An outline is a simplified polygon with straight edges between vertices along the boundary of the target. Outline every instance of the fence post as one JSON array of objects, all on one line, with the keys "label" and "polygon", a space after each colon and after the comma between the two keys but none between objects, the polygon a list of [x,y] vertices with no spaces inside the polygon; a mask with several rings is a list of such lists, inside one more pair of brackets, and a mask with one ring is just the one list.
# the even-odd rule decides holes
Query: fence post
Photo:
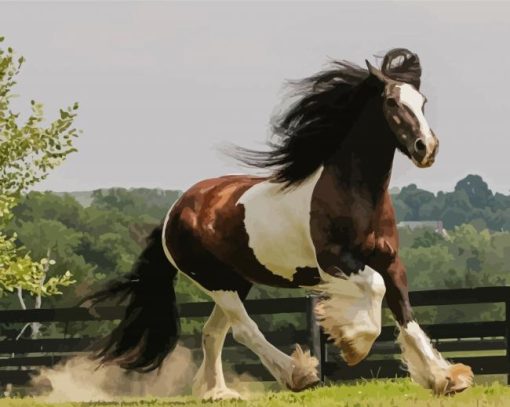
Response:
[{"label": "fence post", "polygon": [[308,297],[306,313],[309,336],[309,343],[311,352],[319,360],[318,369],[318,374],[321,381],[324,381],[324,363],[326,362],[325,353],[325,343],[322,331],[316,320],[314,309],[318,301],[318,297],[314,295],[306,296]]},{"label": "fence post", "polygon": [[505,310],[506,332],[506,351],[507,369],[506,374],[507,372],[507,385],[510,385],[510,301],[506,301],[505,304]]}]

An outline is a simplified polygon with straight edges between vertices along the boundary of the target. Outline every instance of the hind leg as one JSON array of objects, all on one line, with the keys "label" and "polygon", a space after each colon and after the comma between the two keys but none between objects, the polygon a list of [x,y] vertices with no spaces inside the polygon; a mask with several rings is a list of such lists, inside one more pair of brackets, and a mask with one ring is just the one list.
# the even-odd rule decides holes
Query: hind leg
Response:
[{"label": "hind leg", "polygon": [[315,385],[319,382],[316,369],[318,363],[317,360],[297,347],[295,352],[290,356],[285,354],[268,342],[258,328],[254,321],[249,317],[239,296],[236,291],[214,291],[209,293],[218,306],[220,307],[226,316],[232,328],[232,332],[235,340],[246,346],[258,355],[264,365],[281,385],[293,391],[299,391]]},{"label": "hind leg", "polygon": [[194,379],[192,391],[193,395],[200,398],[213,400],[235,398],[240,398],[239,393],[228,388],[225,383],[222,366],[221,353],[225,337],[230,327],[228,319],[222,310],[216,304],[211,315],[204,326],[202,336],[203,361]]}]

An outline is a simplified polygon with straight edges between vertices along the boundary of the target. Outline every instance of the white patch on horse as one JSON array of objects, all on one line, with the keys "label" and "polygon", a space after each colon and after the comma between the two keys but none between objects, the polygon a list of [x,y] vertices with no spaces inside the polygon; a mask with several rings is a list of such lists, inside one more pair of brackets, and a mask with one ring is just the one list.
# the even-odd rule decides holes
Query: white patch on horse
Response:
[{"label": "white patch on horse", "polygon": [[400,101],[410,109],[418,120],[420,126],[420,130],[423,136],[428,149],[431,151],[436,143],[428,123],[423,113],[423,108],[425,101],[425,97],[412,85],[404,83],[396,86],[400,91]]},{"label": "white patch on horse", "polygon": [[363,270],[348,276],[334,277],[321,271],[323,283],[311,289],[317,290],[325,295],[326,299],[320,301],[315,310],[319,323],[327,334],[334,340],[335,345],[341,348],[342,357],[350,365],[355,365],[365,358],[369,352],[375,340],[381,332],[381,314],[382,300],[386,290],[384,281],[380,274],[366,265]]},{"label": "white patch on horse", "polygon": [[237,204],[244,204],[245,212],[244,225],[249,238],[249,245],[258,261],[274,274],[292,281],[297,268],[304,267],[318,267],[310,231],[310,216],[312,193],[322,171],[322,166],[317,171],[296,188],[285,191],[281,191],[281,184],[267,181],[255,185],[242,195]]}]

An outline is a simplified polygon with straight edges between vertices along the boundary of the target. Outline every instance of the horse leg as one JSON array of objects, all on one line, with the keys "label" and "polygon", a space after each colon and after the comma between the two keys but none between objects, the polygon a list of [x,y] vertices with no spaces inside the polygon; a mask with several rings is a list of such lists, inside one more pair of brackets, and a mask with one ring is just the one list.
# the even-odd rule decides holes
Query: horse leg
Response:
[{"label": "horse leg", "polygon": [[438,351],[433,348],[430,340],[413,318],[408,293],[406,270],[398,257],[383,274],[387,290],[386,296],[388,304],[398,324],[400,332],[397,340],[401,347],[403,360],[407,367],[413,380],[424,387],[432,389],[437,394],[449,394],[463,391],[472,384],[473,374],[470,367],[462,364],[452,364],[445,360]]},{"label": "horse leg", "polygon": [[319,383],[316,367],[318,363],[316,358],[311,357],[309,352],[303,352],[299,346],[296,346],[296,351],[290,356],[283,353],[266,340],[254,321],[249,317],[239,296],[236,291],[216,291],[209,293],[215,302],[222,310],[226,316],[231,327],[234,339],[247,347],[255,353],[260,359],[263,364],[281,385],[293,391],[300,391]]},{"label": "horse leg", "polygon": [[361,271],[348,275],[333,276],[327,273],[321,273],[322,283],[312,288],[321,292],[326,296],[317,305],[315,312],[319,323],[333,341],[335,345],[341,349],[341,355],[349,366],[355,365],[364,359],[368,354],[374,342],[381,332],[381,311],[385,288],[384,282],[379,273],[366,265]]},{"label": "horse leg", "polygon": [[225,383],[222,366],[221,353],[225,337],[230,327],[227,317],[221,309],[216,304],[211,315],[204,326],[202,334],[202,339],[203,361],[193,381],[192,394],[197,397],[214,400],[236,398],[242,398],[237,392],[228,388]]}]

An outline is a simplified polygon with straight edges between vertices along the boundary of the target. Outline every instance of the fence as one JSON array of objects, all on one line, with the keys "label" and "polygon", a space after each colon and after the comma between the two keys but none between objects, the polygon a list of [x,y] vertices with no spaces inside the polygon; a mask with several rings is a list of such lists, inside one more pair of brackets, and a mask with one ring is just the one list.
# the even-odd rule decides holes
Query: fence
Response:
[{"label": "fence", "polygon": [[[424,291],[411,293],[411,302],[414,307],[471,304],[501,303],[505,305],[505,320],[423,325],[424,329],[434,341],[438,350],[445,353],[450,360],[470,365],[476,374],[506,374],[510,381],[510,287],[492,287],[469,289]],[[259,300],[248,300],[245,305],[250,315],[301,314],[306,321],[304,329],[291,328],[264,333],[268,340],[283,350],[288,351],[293,343],[306,344],[318,358],[321,378],[332,380],[348,380],[361,378],[406,376],[406,372],[400,367],[399,351],[394,342],[395,334],[395,325],[383,327],[381,335],[376,342],[368,359],[353,367],[349,367],[339,359],[337,349],[331,346],[316,324],[312,309],[317,299],[311,297]],[[5,339],[0,342],[0,383],[26,384],[40,366],[52,366],[64,358],[83,352],[98,338],[86,337],[67,337],[65,328],[61,338],[29,339]],[[34,322],[49,323],[62,322],[66,327],[70,323],[81,321],[114,321],[122,317],[124,309],[120,307],[99,307],[92,315],[86,308],[71,308],[28,310],[0,310],[0,324],[10,324]],[[229,334],[225,342],[227,360],[230,351],[235,351],[230,360],[230,367],[237,373],[247,373],[259,380],[273,380],[258,361],[247,359],[249,354],[240,348]],[[181,318],[207,317],[212,310],[213,303],[190,303],[180,305]],[[198,353],[201,341],[198,335],[183,335],[182,340],[185,345]],[[451,352],[465,355],[449,357]],[[243,363],[239,363],[239,357],[243,358]]]}]

